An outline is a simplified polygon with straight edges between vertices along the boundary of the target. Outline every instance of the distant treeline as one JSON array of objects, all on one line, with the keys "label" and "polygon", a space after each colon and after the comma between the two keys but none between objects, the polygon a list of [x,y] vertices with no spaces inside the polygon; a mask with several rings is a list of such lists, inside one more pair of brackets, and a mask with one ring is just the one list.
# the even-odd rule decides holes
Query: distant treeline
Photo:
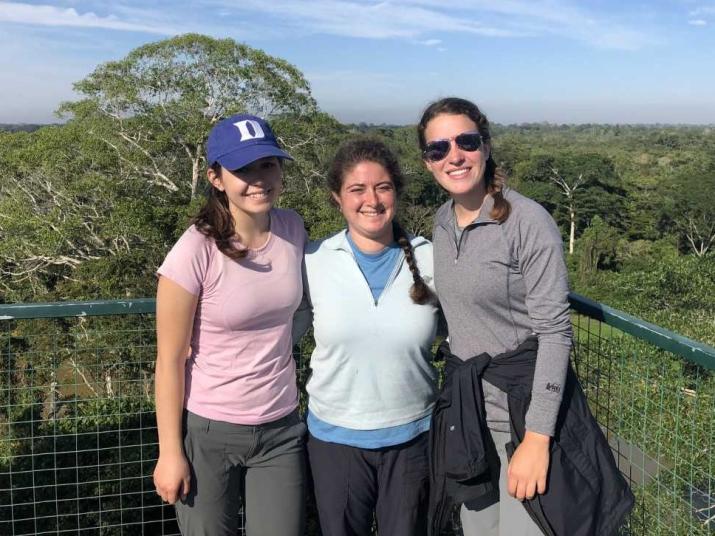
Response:
[{"label": "distant treeline", "polygon": [[0,123],[0,131],[13,132],[33,132],[45,126],[49,126],[49,124],[40,124],[20,123],[14,124]]},{"label": "distant treeline", "polygon": [[[621,124],[599,123],[586,123],[574,124],[570,123],[527,122],[506,124],[496,123],[492,124],[493,133],[510,132],[561,132],[600,133],[606,131],[611,131],[617,136],[620,131],[632,133],[639,131],[659,131],[675,129],[690,131],[697,133],[709,134],[715,129],[715,125],[709,124],[698,125],[686,124]],[[384,129],[393,129],[410,125],[405,125],[389,123],[374,123],[361,122],[345,124],[350,131],[369,132]],[[43,127],[56,125],[56,123],[0,123],[0,131],[13,132],[33,132]]]}]

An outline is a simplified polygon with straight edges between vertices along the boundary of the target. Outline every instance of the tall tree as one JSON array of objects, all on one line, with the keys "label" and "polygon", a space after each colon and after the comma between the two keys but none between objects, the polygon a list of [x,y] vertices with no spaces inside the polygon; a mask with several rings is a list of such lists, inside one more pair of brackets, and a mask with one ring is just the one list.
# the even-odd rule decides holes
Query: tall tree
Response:
[{"label": "tall tree", "polygon": [[[287,62],[233,41],[189,34],[141,47],[122,60],[103,64],[76,86],[87,98],[60,107],[73,116],[65,125],[43,128],[32,133],[0,134],[0,301],[73,299],[153,294],[153,270],[171,245],[186,227],[189,214],[195,212],[200,179],[205,166],[204,143],[213,121],[241,110],[272,117],[276,133],[298,160],[286,169],[287,192],[303,192],[309,200],[312,186],[318,183],[340,125],[332,117],[318,113],[303,75]],[[288,197],[288,203],[302,201]]]},{"label": "tall tree", "polygon": [[665,201],[662,208],[664,213],[661,226],[675,232],[679,239],[682,251],[688,251],[699,257],[703,257],[710,252],[715,244],[715,159],[710,154],[698,160],[694,160],[690,162],[676,173],[672,174],[667,182],[663,187]]},{"label": "tall tree", "polygon": [[567,236],[581,234],[595,216],[600,216],[605,223],[621,231],[628,227],[624,210],[626,195],[622,182],[612,161],[607,157],[593,153],[574,152],[569,150],[532,155],[528,160],[521,162],[515,166],[513,182],[516,189],[538,201],[550,212]]},{"label": "tall tree", "polygon": [[[63,104],[59,111],[63,114],[71,114],[118,154],[122,173],[141,177],[152,184],[171,191],[187,187],[192,198],[196,195],[204,156],[204,145],[209,129],[217,120],[232,113],[247,112],[265,116],[312,113],[316,108],[308,83],[299,70],[286,61],[230,39],[218,39],[196,34],[186,34],[136,48],[122,60],[103,63],[84,79],[75,84],[75,90],[86,97],[81,101]],[[190,177],[190,181],[182,182],[184,177]]]},{"label": "tall tree", "polygon": [[129,289],[149,291],[152,279],[143,274],[151,272],[172,225],[181,209],[175,194],[159,199],[146,183],[139,181],[119,181],[114,171],[117,165],[116,155],[103,144],[82,129],[80,124],[71,122],[67,125],[43,128],[29,135],[16,134],[0,150],[0,300],[17,301],[35,299],[86,298],[125,296]]},{"label": "tall tree", "polygon": [[578,176],[570,179],[564,176],[557,169],[552,168],[551,180],[558,186],[566,198],[569,216],[569,254],[573,254],[574,250],[576,219],[576,202],[575,195],[579,187],[583,186],[585,181],[583,173],[579,173]]}]

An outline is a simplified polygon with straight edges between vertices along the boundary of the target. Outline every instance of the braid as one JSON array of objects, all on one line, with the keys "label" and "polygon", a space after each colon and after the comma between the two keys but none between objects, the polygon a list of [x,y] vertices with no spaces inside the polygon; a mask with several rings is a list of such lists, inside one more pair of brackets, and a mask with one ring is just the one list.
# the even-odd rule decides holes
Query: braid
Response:
[{"label": "braid", "polygon": [[422,305],[437,302],[436,297],[433,292],[424,281],[417,265],[412,246],[404,230],[395,219],[393,222],[393,233],[398,244],[402,249],[409,269],[412,274],[414,282],[410,290],[410,297],[414,303]]},{"label": "braid", "polygon": [[494,160],[490,154],[486,164],[485,179],[487,183],[487,192],[492,195],[494,202],[490,217],[502,223],[508,219],[511,211],[511,204],[504,198],[503,189],[507,180],[507,175],[501,168],[497,166]]}]

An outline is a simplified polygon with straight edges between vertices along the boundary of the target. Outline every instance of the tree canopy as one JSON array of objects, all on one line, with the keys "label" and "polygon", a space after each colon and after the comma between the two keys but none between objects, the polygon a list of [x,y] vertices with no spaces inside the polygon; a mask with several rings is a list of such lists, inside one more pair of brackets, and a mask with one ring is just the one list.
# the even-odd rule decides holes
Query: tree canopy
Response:
[{"label": "tree canopy", "polygon": [[[89,130],[116,152],[122,170],[127,174],[139,175],[152,184],[173,191],[189,186],[191,198],[197,193],[206,137],[212,125],[221,118],[235,113],[246,112],[268,117],[284,114],[299,116],[316,112],[316,106],[307,81],[299,70],[286,61],[230,39],[217,39],[197,34],[187,34],[139,47],[120,60],[104,63],[73,87],[85,99],[61,105],[60,113],[69,114],[86,125]],[[183,182],[188,175],[191,182]]]}]

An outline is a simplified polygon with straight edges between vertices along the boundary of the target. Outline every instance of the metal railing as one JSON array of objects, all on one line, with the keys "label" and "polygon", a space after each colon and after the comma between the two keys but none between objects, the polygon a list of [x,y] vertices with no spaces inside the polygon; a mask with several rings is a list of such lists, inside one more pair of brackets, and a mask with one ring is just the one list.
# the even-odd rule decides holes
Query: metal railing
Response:
[{"label": "metal railing", "polygon": [[622,472],[627,476],[638,502],[623,533],[638,535],[714,535],[715,531],[715,372],[715,349],[686,338],[578,295],[572,295],[574,334],[573,361],[593,412],[606,433]]},{"label": "metal railing", "polygon": [[[153,393],[155,345],[152,299],[124,301],[18,305],[0,305],[0,534],[15,536],[35,534],[178,535],[173,508],[162,504],[155,494],[151,474],[157,454]],[[573,360],[593,411],[606,432],[622,471],[627,476],[638,499],[624,534],[712,534],[715,530],[715,350],[577,295],[572,295],[574,334]],[[306,369],[300,365],[301,382]]]}]

